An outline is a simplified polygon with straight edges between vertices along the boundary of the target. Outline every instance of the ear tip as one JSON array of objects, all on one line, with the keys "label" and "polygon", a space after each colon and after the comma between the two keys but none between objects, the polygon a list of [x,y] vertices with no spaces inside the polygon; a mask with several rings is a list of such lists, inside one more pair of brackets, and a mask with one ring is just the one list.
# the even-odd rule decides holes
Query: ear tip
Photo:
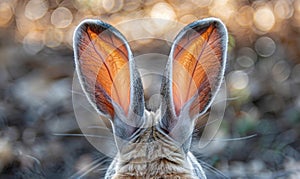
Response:
[{"label": "ear tip", "polygon": [[212,25],[216,28],[223,38],[221,38],[222,44],[224,48],[225,46],[225,51],[227,50],[228,36],[228,31],[226,26],[222,20],[218,18],[214,17],[208,17],[210,18],[206,18],[198,21],[204,21],[204,25],[206,23]]},{"label": "ear tip", "polygon": [[193,22],[186,26],[184,30],[182,31],[187,31],[191,29],[195,30],[196,31],[200,31],[206,28],[207,28],[212,25],[218,32],[221,36],[222,45],[224,49],[224,51],[227,51],[228,37],[228,32],[226,26],[222,20],[218,18],[214,17],[210,17],[202,19]]},{"label": "ear tip", "polygon": [[88,27],[92,32],[99,33],[100,33],[105,30],[112,27],[111,26],[111,25],[100,20],[94,19],[85,19],[78,25],[74,31],[73,36],[73,47],[76,48],[82,37],[84,33],[88,33],[87,32]]},{"label": "ear tip", "polygon": [[195,21],[188,25],[189,28],[194,28],[199,26],[203,26],[208,25],[206,26],[212,25],[221,31],[222,34],[227,35],[227,29],[224,23],[221,19],[214,17],[208,17],[210,18],[206,18]]},{"label": "ear tip", "polygon": [[81,34],[82,32],[86,32],[88,27],[89,29],[90,27],[90,30],[96,33],[102,32],[102,31],[107,29],[112,27],[111,26],[111,25],[100,20],[94,19],[86,19],[82,21],[77,27],[74,32],[74,34]]}]

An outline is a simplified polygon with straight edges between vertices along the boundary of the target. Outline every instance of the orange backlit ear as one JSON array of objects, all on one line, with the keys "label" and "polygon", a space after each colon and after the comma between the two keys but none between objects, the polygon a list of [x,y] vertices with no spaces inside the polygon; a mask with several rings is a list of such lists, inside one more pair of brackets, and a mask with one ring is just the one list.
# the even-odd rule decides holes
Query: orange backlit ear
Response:
[{"label": "orange backlit ear", "polygon": [[170,91],[172,100],[173,110],[178,117],[182,112],[182,110],[189,110],[190,117],[193,118],[206,112],[212,101],[219,87],[224,74],[226,60],[227,42],[227,32],[224,25],[219,20],[211,18],[194,22],[183,29],[176,38],[171,50],[170,57],[169,68],[171,68],[169,76],[170,80]]},{"label": "orange backlit ear", "polygon": [[93,20],[89,20],[81,23],[76,30],[74,38],[74,43],[75,59],[77,71],[81,80],[82,86],[91,102],[97,109],[100,113],[113,119],[117,112],[127,117],[131,109],[132,110],[140,110],[135,108],[138,106],[142,109],[142,104],[132,104],[135,93],[142,90],[142,88],[139,76],[136,72],[130,49],[124,37],[115,29],[111,26],[101,21]]}]

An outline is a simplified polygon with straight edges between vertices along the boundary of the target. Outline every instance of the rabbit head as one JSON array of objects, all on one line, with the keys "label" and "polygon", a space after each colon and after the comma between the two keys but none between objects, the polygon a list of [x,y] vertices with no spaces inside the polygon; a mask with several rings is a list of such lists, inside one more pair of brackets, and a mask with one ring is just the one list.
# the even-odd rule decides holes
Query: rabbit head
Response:
[{"label": "rabbit head", "polygon": [[201,166],[189,151],[195,120],[206,112],[210,106],[220,86],[225,71],[227,44],[227,29],[219,19],[209,18],[193,22],[186,26],[176,37],[171,48],[162,83],[160,93],[163,99],[158,111],[150,111],[145,107],[144,92],[140,75],[137,69],[128,43],[121,33],[112,26],[99,20],[85,20],[76,28],[74,36],[74,49],[76,69],[83,89],[90,102],[101,116],[108,118],[111,123],[118,151],[117,155],[106,172],[106,178],[206,178]]}]

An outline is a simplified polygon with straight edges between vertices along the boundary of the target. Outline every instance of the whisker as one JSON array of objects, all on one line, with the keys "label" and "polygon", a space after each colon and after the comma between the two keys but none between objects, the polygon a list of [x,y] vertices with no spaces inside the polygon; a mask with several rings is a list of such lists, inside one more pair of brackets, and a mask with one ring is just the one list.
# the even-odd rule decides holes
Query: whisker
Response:
[{"label": "whisker", "polygon": [[105,157],[101,157],[101,158],[95,160],[90,164],[84,167],[71,176],[70,178],[81,178],[89,173],[93,170],[107,161],[108,160],[102,160],[106,158]]},{"label": "whisker", "polygon": [[103,138],[107,139],[114,140],[113,138],[105,136],[102,136],[90,134],[69,134],[59,133],[55,133],[52,135],[59,136],[74,137],[90,137],[99,138]]},{"label": "whisker", "polygon": [[227,97],[226,101],[232,101],[242,98],[239,96],[236,97],[228,98]]},{"label": "whisker", "polygon": [[104,129],[109,131],[110,130],[106,127],[100,126],[90,126],[86,128],[91,129]]},{"label": "whisker", "polygon": [[33,156],[26,154],[24,154],[20,153],[21,157],[25,157],[33,160],[34,162],[32,167],[28,167],[24,174],[27,175],[27,174],[33,176],[35,176],[37,178],[45,178],[46,176],[41,164],[40,160]]},{"label": "whisker", "polygon": [[106,171],[108,167],[103,168],[97,169],[97,171]]},{"label": "whisker", "polygon": [[97,164],[92,167],[85,172],[81,174],[78,178],[81,178],[89,173],[96,168],[103,164],[105,162],[101,162]]},{"label": "whisker", "polygon": [[214,167],[203,161],[200,161],[202,167],[203,167],[209,170],[215,174],[222,177],[223,178],[229,179],[231,178],[227,176],[220,171]]},{"label": "whisker", "polygon": [[85,98],[85,94],[83,92],[72,90],[67,90],[73,94],[80,95],[80,96],[84,96]]},{"label": "whisker", "polygon": [[211,125],[216,122],[220,120],[223,120],[221,119],[215,119],[213,120],[212,120],[202,125],[201,125],[195,129],[193,130],[196,132],[201,130],[198,129],[203,128],[207,126]]},{"label": "whisker", "polygon": [[95,113],[95,110],[89,109],[92,107],[88,107],[85,105],[80,104],[80,107],[82,107],[91,113]]},{"label": "whisker", "polygon": [[251,135],[243,137],[234,138],[226,139],[216,139],[206,140],[209,141],[217,141],[220,142],[218,141],[223,142],[232,141],[245,140],[253,138],[257,136],[258,136],[258,134],[255,134]]},{"label": "whisker", "polygon": [[26,154],[22,154],[23,156],[29,158],[33,160],[39,165],[41,165],[41,163],[36,157]]},{"label": "whisker", "polygon": [[218,100],[215,101],[214,104],[217,104],[221,102],[228,101],[234,101],[239,99],[240,98],[242,97],[231,97],[233,98],[229,98]]}]

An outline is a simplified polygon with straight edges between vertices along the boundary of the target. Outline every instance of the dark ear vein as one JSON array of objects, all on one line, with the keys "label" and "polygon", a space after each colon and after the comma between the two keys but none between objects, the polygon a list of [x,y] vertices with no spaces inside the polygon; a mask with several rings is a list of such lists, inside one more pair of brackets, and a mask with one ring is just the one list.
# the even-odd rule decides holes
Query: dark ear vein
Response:
[{"label": "dark ear vein", "polygon": [[191,85],[193,80],[192,80],[194,75],[199,62],[201,57],[203,54],[204,50],[205,50],[208,43],[213,32],[214,32],[215,28],[214,28],[210,34],[208,36],[207,41],[204,42],[203,47],[200,53],[197,58],[196,63],[194,66],[191,76],[191,79],[189,83],[188,89],[188,93],[187,97],[189,96],[191,92],[190,91]]},{"label": "dark ear vein", "polygon": [[[109,34],[110,39],[112,43],[110,43],[106,40],[102,38],[100,37],[102,36],[98,36],[99,38],[105,42],[106,42],[111,45],[117,50],[123,54],[125,58],[128,58],[128,54],[127,56],[121,49],[120,51],[120,48],[115,45],[114,42],[113,38],[111,36],[116,34]],[[125,45],[126,44],[122,44],[121,46]],[[125,46],[126,50],[127,50],[127,49]]]},{"label": "dark ear vein", "polygon": [[[103,57],[98,51],[95,46],[95,41],[91,39],[90,35],[89,34],[88,32],[87,35],[89,39],[92,44],[92,46],[96,53],[100,58],[104,65],[106,70],[107,70],[109,77],[112,83],[114,89],[117,93],[116,92],[117,98],[120,102],[120,98],[119,95],[117,91],[117,89],[114,82],[113,83],[113,79],[110,71],[104,59],[103,58]],[[96,79],[97,81],[98,76],[98,72],[97,74]],[[110,57],[110,54],[109,55]]]}]

